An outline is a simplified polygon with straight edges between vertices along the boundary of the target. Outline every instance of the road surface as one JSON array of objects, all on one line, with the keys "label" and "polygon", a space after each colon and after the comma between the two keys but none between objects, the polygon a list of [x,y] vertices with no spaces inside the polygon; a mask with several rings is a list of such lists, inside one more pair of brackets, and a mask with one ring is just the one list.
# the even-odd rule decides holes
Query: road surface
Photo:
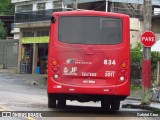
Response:
[{"label": "road surface", "polygon": [[[14,112],[19,112],[19,117],[16,113],[14,118],[5,117],[1,117],[0,119],[4,119],[27,120],[59,120],[68,120],[72,119],[77,120],[83,119],[84,120],[97,120],[101,119],[102,120],[106,120],[106,117],[109,117],[109,120],[156,120],[160,119],[157,117],[136,117],[138,112],[139,116],[144,112],[145,114],[145,110],[136,109],[132,109],[120,108],[120,111],[114,112],[110,112],[102,111],[100,107],[100,102],[96,102],[96,103],[92,102],[80,103],[76,101],[71,101],[67,100],[67,107],[64,109],[51,109],[47,107],[47,88],[45,84],[38,84],[33,80],[35,79],[25,76],[27,75],[22,75],[7,73],[2,73],[0,72],[0,110],[5,116],[5,111],[9,112],[13,115]],[[33,112],[37,113],[37,117],[29,117],[25,114],[30,114],[28,113]],[[126,100],[120,103],[123,104],[135,102],[137,101],[130,100]],[[21,118],[20,115],[24,115]]]}]

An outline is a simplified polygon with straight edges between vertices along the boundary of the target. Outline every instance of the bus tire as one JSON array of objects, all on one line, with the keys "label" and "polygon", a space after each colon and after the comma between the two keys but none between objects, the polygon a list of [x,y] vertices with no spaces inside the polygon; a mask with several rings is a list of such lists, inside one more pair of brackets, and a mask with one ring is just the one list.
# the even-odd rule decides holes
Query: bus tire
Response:
[{"label": "bus tire", "polygon": [[103,110],[110,110],[110,101],[109,101],[105,99],[101,100],[101,106]]},{"label": "bus tire", "polygon": [[56,108],[56,100],[54,96],[50,94],[48,94],[48,108]]},{"label": "bus tire", "polygon": [[58,100],[58,107],[60,108],[64,108],[66,105],[66,99],[62,99],[64,98]]},{"label": "bus tire", "polygon": [[116,111],[114,110],[119,110],[120,105],[120,101],[119,100],[115,100],[111,102],[111,110]]}]

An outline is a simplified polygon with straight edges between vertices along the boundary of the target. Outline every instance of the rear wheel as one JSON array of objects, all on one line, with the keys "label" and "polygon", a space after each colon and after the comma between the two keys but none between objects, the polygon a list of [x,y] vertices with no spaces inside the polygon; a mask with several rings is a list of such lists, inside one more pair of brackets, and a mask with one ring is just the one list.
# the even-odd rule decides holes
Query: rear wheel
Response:
[{"label": "rear wheel", "polygon": [[104,97],[101,101],[101,106],[103,110],[110,110],[110,100],[109,100],[105,98]]},{"label": "rear wheel", "polygon": [[119,100],[115,100],[111,102],[111,110],[119,110],[120,105],[120,101]]},{"label": "rear wheel", "polygon": [[49,94],[48,95],[48,108],[56,108],[56,100],[54,96],[55,95]]},{"label": "rear wheel", "polygon": [[58,100],[58,107],[60,108],[64,108],[66,105],[66,99],[62,98]]}]

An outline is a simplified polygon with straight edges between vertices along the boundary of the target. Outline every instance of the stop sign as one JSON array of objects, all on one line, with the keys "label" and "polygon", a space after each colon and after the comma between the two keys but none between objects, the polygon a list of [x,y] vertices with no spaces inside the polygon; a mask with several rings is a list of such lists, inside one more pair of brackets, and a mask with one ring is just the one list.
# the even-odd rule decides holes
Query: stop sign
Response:
[{"label": "stop sign", "polygon": [[148,31],[144,32],[141,36],[141,43],[146,47],[151,47],[155,42],[156,44],[156,38],[155,34],[151,31]]}]

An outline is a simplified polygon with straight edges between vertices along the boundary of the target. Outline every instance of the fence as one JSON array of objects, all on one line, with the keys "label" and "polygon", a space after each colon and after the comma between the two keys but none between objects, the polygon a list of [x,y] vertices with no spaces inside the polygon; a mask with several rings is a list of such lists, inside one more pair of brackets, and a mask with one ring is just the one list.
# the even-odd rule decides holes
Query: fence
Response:
[{"label": "fence", "polygon": [[16,67],[18,66],[18,40],[15,40],[11,39],[9,40],[0,40],[0,64],[3,64],[5,68]]},{"label": "fence", "polygon": [[53,12],[64,11],[71,11],[72,9],[67,8],[69,9],[64,8],[60,8],[58,9],[54,9],[42,10],[38,11],[24,12],[16,12],[15,15],[15,23],[31,22],[43,21],[50,20],[51,18],[51,16]]}]

